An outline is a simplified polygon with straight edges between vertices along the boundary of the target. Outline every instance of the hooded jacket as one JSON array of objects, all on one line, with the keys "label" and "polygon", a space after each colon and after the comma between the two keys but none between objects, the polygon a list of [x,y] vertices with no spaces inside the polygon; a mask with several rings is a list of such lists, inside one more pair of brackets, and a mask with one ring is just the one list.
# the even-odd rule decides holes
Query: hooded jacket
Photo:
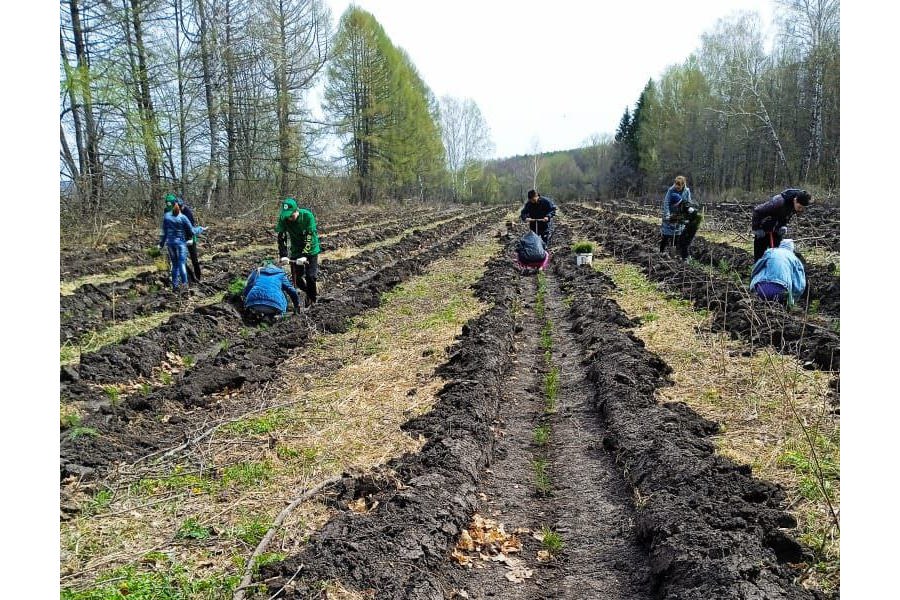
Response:
[{"label": "hooded jacket", "polygon": [[293,221],[279,217],[275,227],[280,257],[288,256],[287,242],[286,238],[290,237],[290,258],[295,259],[304,255],[311,256],[320,254],[320,246],[316,220],[314,215],[310,210],[303,208],[298,208],[299,214],[297,219]]},{"label": "hooded jacket", "polygon": [[162,225],[162,230],[159,245],[167,245],[183,243],[192,238],[194,232],[190,222],[184,214],[175,215],[171,212],[166,212],[163,218]]},{"label": "hooded jacket", "polygon": [[299,295],[284,271],[280,267],[273,265],[269,265],[254,269],[249,276],[242,294],[245,307],[250,308],[257,306],[263,306],[279,309],[283,314],[287,309],[287,301],[285,297],[285,292],[289,295],[294,307],[299,307],[300,303]]},{"label": "hooded jacket", "polygon": [[532,231],[528,231],[519,241],[516,249],[518,258],[520,262],[529,264],[540,263],[546,258],[546,251],[543,243],[540,237]]},{"label": "hooded jacket", "polygon": [[669,187],[663,199],[662,206],[662,216],[661,233],[668,236],[675,235],[680,235],[684,231],[687,220],[680,218],[682,214],[683,209],[692,204],[691,192],[689,187],[685,186],[680,193],[676,191],[674,185]]},{"label": "hooded jacket", "polygon": [[756,230],[762,230],[768,233],[788,224],[795,211],[793,200],[802,190],[790,188],[784,191],[767,201],[756,206],[753,210],[751,229]]},{"label": "hooded jacket", "polygon": [[786,288],[788,306],[792,306],[797,298],[801,296],[806,287],[806,279],[804,266],[795,253],[793,240],[784,239],[778,247],[766,250],[762,257],[754,264],[751,277],[751,291],[755,288],[758,283],[765,282],[776,283]]}]

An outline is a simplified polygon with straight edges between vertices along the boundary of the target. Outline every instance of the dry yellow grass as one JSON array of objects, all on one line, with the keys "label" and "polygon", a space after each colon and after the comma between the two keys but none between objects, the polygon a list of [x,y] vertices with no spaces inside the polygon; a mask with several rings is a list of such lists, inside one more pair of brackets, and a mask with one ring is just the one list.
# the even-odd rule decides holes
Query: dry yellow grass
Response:
[{"label": "dry yellow grass", "polygon": [[[364,471],[423,444],[399,429],[401,424],[431,407],[443,382],[432,374],[435,367],[446,360],[446,350],[463,323],[487,309],[472,295],[471,284],[483,274],[485,261],[499,249],[495,241],[480,240],[451,258],[435,262],[426,273],[385,295],[381,307],[357,319],[345,334],[320,336],[282,365],[281,374],[246,404],[253,405],[281,404],[280,408],[259,412],[224,426],[177,463],[121,469],[119,475],[105,483],[113,491],[108,499],[101,488],[83,489],[73,482],[65,495],[78,503],[83,513],[61,524],[61,569],[64,586],[96,586],[96,576],[117,566],[142,564],[142,557],[165,555],[169,571],[179,564],[195,579],[223,578],[239,574],[259,539],[280,510],[306,489],[345,470]],[[287,519],[267,550],[273,558],[296,552],[333,511],[313,500],[301,503]],[[312,365],[342,365],[334,374],[319,377]]]},{"label": "dry yellow grass", "polygon": [[[794,358],[775,353],[770,347],[761,349],[745,358],[746,346],[724,334],[710,333],[706,315],[692,309],[689,303],[666,297],[633,266],[595,257],[594,267],[610,275],[619,287],[613,297],[629,316],[644,319],[634,333],[672,367],[675,385],[658,390],[658,401],[683,401],[700,414],[719,423],[724,431],[716,437],[718,452],[738,463],[751,465],[755,476],[784,485],[788,495],[789,509],[798,520],[800,539],[817,551],[819,562],[808,569],[805,584],[826,589],[834,588],[839,580],[839,530],[834,526],[832,514],[839,515],[839,417],[831,414],[827,393],[831,375],[821,371],[808,371]],[[824,483],[832,505],[825,500],[821,483],[809,465],[818,460],[826,474]]]}]

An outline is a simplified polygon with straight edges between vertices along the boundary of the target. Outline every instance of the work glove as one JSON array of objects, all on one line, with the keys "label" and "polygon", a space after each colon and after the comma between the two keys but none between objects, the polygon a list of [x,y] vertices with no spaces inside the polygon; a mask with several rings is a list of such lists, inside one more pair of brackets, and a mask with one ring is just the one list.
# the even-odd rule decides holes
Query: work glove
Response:
[{"label": "work glove", "polygon": [[765,235],[765,231],[761,229],[755,229],[757,230],[753,230],[753,232],[754,238],[759,239],[764,237]]},{"label": "work glove", "polygon": [[692,215],[697,212],[697,209],[694,207],[692,206],[687,208],[687,213],[690,215]]},{"label": "work glove", "polygon": [[283,265],[287,265],[290,263],[290,259],[288,257],[284,256],[280,258],[280,263]]},{"label": "work glove", "polygon": [[782,226],[778,228],[777,232],[778,236],[782,237],[782,238],[786,236],[788,233],[788,229],[786,226]]},{"label": "work glove", "polygon": [[157,244],[159,245],[157,246],[159,250],[162,250],[164,246],[164,244],[163,243],[159,243],[161,244]]},{"label": "work glove", "polygon": [[190,246],[193,245],[193,239],[190,239],[186,241],[186,245]]},{"label": "work glove", "polygon": [[298,265],[302,265],[307,263],[308,261],[309,260],[305,257],[301,257],[296,260],[296,264]]}]

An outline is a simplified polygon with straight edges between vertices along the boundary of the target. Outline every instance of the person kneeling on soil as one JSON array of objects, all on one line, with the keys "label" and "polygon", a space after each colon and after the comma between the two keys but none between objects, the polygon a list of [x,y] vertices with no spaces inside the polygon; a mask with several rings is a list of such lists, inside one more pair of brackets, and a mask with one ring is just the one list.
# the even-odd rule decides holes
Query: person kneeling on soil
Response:
[{"label": "person kneeling on soil", "polygon": [[178,205],[173,198],[171,202],[167,199],[165,212],[162,223],[162,232],[158,246],[160,250],[165,246],[167,248],[169,260],[171,265],[171,276],[173,289],[177,289],[182,283],[185,287],[189,286],[186,265],[188,250],[185,242],[193,237],[194,231],[189,220],[182,214]]},{"label": "person kneeling on soil", "polygon": [[[282,204],[275,230],[278,234],[277,238],[279,255],[282,263],[290,265],[293,284],[306,294],[305,306],[309,306],[317,301],[318,256],[320,252],[320,247],[315,216],[309,209],[299,208],[294,198],[286,198]],[[297,264],[295,260],[302,257],[308,259],[304,264]],[[290,258],[288,258],[287,238],[290,237]],[[305,284],[303,280],[305,273]]]},{"label": "person kneeling on soil", "polygon": [[759,297],[765,300],[781,302],[792,308],[797,298],[802,295],[806,287],[806,279],[804,266],[802,260],[796,254],[793,240],[784,239],[777,248],[771,248],[765,251],[762,257],[754,264],[751,277],[751,290]]},{"label": "person kneeling on soil", "polygon": [[534,231],[528,231],[518,242],[516,248],[517,258],[524,266],[541,264],[546,259],[546,249],[542,240]]},{"label": "person kneeling on soil", "polygon": [[285,294],[289,296],[293,305],[294,314],[298,314],[300,300],[298,292],[291,283],[286,274],[281,268],[270,263],[264,266],[256,268],[249,274],[244,289],[241,294],[249,321],[256,322],[265,321],[270,323],[287,312],[287,301]]}]

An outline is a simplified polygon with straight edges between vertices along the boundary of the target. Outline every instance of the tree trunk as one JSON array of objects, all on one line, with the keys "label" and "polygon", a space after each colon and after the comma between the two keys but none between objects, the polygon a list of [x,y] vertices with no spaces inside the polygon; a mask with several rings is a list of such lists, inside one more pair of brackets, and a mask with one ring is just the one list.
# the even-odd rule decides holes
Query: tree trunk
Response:
[{"label": "tree trunk", "polygon": [[130,35],[128,37],[129,53],[135,85],[135,98],[139,108],[146,165],[150,183],[150,193],[145,205],[145,210],[148,215],[154,214],[154,206],[161,196],[160,163],[160,155],[156,137],[158,129],[151,94],[148,73],[146,52],[143,40],[142,12],[143,8],[142,0],[130,0],[130,17],[131,32],[134,36],[132,49]]},{"label": "tree trunk", "polygon": [[80,0],[69,0],[70,15],[72,23],[73,37],[79,74],[82,113],[84,117],[85,124],[87,161],[86,159],[87,174],[90,182],[89,192],[92,208],[99,208],[103,188],[103,179],[99,148],[99,134],[93,114],[93,105],[89,74],[90,74],[89,64],[78,4]]},{"label": "tree trunk", "polygon": [[196,0],[200,31],[201,61],[209,127],[209,140],[210,150],[209,163],[202,193],[202,197],[207,199],[207,209],[212,202],[213,192],[218,202],[219,174],[218,127],[219,123],[218,108],[214,91],[214,81],[216,77],[214,72],[213,53],[215,48],[214,27],[211,27],[211,23],[206,10],[206,0]]}]

